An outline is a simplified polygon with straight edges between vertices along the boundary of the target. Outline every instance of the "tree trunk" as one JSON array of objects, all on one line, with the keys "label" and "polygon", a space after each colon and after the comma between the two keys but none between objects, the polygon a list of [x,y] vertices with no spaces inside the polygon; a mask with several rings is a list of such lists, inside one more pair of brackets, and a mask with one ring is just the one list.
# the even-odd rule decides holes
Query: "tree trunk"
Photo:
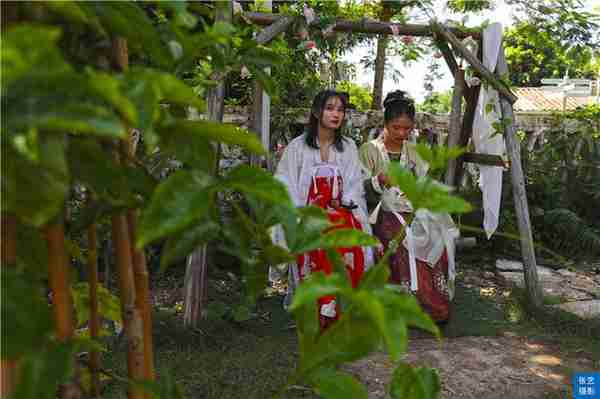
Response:
[{"label": "tree trunk", "polygon": [[[203,314],[203,306],[206,300],[207,284],[208,249],[206,244],[195,250],[187,259],[184,287],[184,326],[195,328],[198,324]],[[224,109],[224,76],[219,76],[214,80],[222,80],[216,87],[209,90],[207,99],[208,107],[209,119],[218,122],[222,122]],[[232,18],[232,1],[227,1],[220,4],[217,3],[215,21],[219,21],[230,22]],[[217,143],[217,157],[215,168],[215,173],[218,174],[218,169],[220,153],[220,147]]]},{"label": "tree trunk", "polygon": [[[382,108],[383,94],[383,83],[385,74],[386,52],[388,41],[389,39],[387,35],[380,35],[377,42],[377,50],[375,64],[375,72],[373,89],[371,109],[379,110]],[[384,3],[381,18],[381,22],[389,22],[392,16],[392,11],[388,4]]]},{"label": "tree trunk", "polygon": [[[1,219],[1,224],[2,228],[1,235],[1,260],[2,268],[14,267],[16,260],[16,252],[17,222],[15,216],[3,213]],[[17,382],[17,359],[2,359],[0,364],[1,368],[0,379],[0,398],[7,398],[14,389]]]},{"label": "tree trunk", "polygon": [[[453,93],[449,126],[448,143],[447,148],[457,147],[459,144],[461,131],[462,111],[462,99],[465,88],[465,81],[464,70],[460,69],[457,69],[454,78],[454,88]],[[445,182],[447,185],[454,186],[458,186],[458,181],[456,180],[457,170],[457,161],[453,159],[448,161],[448,168],[446,173]]]}]

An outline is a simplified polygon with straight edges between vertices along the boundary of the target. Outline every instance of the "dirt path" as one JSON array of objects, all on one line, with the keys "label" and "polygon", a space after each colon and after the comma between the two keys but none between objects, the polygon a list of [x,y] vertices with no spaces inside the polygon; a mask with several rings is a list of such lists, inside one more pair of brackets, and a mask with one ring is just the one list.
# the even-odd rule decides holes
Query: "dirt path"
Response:
[{"label": "dirt path", "polygon": [[[592,361],[584,358],[578,359],[569,359],[560,355],[560,348],[524,338],[511,336],[501,337],[465,337],[446,339],[441,343],[431,338],[411,340],[407,354],[403,360],[415,366],[426,366],[436,368],[442,380],[442,398],[467,398],[506,399],[560,397],[559,392],[567,392],[570,382],[570,376],[573,371],[591,370]],[[385,354],[378,353],[344,368],[368,386],[370,399],[387,398],[386,391],[394,367]]]}]

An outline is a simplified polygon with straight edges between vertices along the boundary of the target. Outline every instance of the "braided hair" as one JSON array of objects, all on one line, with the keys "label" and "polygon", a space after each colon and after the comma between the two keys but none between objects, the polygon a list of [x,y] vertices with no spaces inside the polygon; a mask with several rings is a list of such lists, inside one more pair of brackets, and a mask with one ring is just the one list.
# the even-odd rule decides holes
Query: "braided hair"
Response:
[{"label": "braided hair", "polygon": [[[348,97],[347,93],[338,92],[333,90],[324,90],[317,94],[312,104],[308,127],[305,137],[305,143],[310,147],[314,149],[319,149],[318,141],[319,123],[328,100],[333,97],[339,98],[345,111],[348,105]],[[343,136],[341,127],[336,129],[333,144],[336,150],[343,153]]]},{"label": "braided hair", "polygon": [[413,121],[415,120],[416,112],[414,102],[413,100],[407,97],[405,92],[401,90],[397,90],[387,94],[383,104],[384,106],[384,122],[387,123],[400,116],[405,115],[409,117]]}]

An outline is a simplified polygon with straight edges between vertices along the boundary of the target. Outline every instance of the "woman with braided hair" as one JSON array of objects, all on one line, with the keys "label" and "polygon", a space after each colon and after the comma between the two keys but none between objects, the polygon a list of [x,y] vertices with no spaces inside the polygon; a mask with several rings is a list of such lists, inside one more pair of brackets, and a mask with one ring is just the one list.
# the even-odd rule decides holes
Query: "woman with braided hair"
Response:
[{"label": "woman with braided hair", "polygon": [[421,305],[436,322],[446,322],[449,316],[449,305],[454,289],[454,240],[458,233],[449,214],[434,214],[421,208],[415,215],[411,203],[398,187],[391,186],[387,172],[390,162],[398,162],[418,177],[426,175],[429,166],[417,155],[413,134],[416,113],[413,100],[409,99],[403,91],[395,91],[388,94],[384,101],[384,131],[382,135],[364,144],[359,151],[364,170],[364,185],[369,209],[372,213],[369,220],[373,227],[373,232],[382,242],[386,250],[394,239],[400,234],[397,248],[388,259],[391,283],[401,285],[406,291],[415,293]]}]

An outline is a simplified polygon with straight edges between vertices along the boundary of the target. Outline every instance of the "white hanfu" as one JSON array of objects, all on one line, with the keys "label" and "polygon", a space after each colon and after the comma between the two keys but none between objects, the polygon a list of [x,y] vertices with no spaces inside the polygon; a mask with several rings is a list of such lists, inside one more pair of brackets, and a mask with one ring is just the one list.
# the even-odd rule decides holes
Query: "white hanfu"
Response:
[{"label": "white hanfu", "polygon": [[[305,141],[304,134],[291,141],[285,149],[276,169],[275,177],[286,185],[293,203],[298,207],[307,206],[307,200],[312,181],[322,165],[326,164],[332,166],[341,177],[343,182],[342,197],[342,204],[348,204],[352,203],[357,206],[352,212],[355,218],[361,223],[363,231],[371,234],[361,172],[361,165],[356,144],[349,138],[343,138],[343,151],[338,151],[333,144],[329,148],[328,161],[324,162],[321,158],[320,150],[309,147]],[[297,263],[291,263],[286,265],[280,265],[271,270],[270,277],[273,281],[287,269],[288,273],[288,293],[284,305],[290,305],[294,290],[300,280]],[[273,229],[273,242],[287,248],[282,228],[278,226]],[[365,269],[374,263],[373,251],[369,248],[364,248],[365,262]]]}]

